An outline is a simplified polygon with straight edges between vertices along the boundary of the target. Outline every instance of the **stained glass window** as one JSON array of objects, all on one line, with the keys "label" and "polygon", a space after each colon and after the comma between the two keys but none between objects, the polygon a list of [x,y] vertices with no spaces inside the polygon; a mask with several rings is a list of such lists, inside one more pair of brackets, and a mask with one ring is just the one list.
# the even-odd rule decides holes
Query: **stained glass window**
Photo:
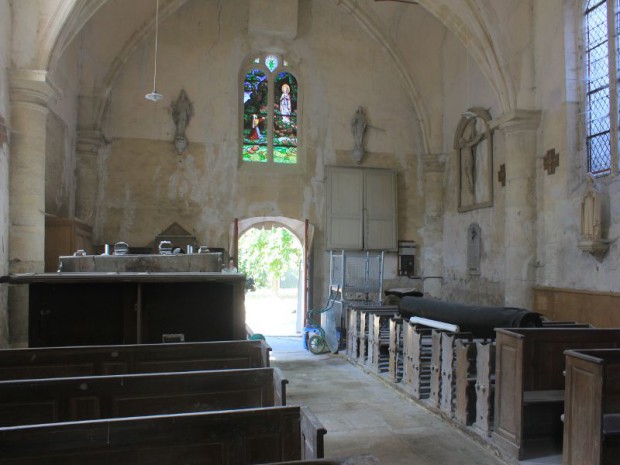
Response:
[{"label": "stained glass window", "polygon": [[286,63],[276,55],[271,54],[253,59],[251,68],[245,73],[243,87],[243,131],[242,160],[246,162],[285,164],[289,165],[298,163],[298,98],[299,94],[298,81],[289,68],[288,62],[285,68],[280,67],[280,63]]},{"label": "stained glass window", "polygon": [[297,116],[296,112],[297,102],[297,81],[293,75],[287,72],[282,72],[277,75],[275,82],[275,91],[276,99],[274,107],[275,118],[274,121],[274,137],[273,141],[274,163],[297,163]]},{"label": "stained glass window", "polygon": [[243,159],[247,161],[262,162],[268,162],[267,117],[268,119],[268,80],[266,75],[260,70],[254,69],[246,74],[244,82],[243,143]]}]

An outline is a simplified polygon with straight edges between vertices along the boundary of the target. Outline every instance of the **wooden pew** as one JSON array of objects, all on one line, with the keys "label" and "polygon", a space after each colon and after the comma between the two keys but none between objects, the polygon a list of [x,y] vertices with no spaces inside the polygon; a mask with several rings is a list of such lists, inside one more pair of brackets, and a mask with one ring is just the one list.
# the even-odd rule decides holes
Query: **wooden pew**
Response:
[{"label": "wooden pew", "polygon": [[405,378],[406,382],[410,387],[410,392],[415,400],[428,399],[430,395],[431,361],[432,339],[432,330],[409,323],[405,325],[404,334],[404,342]]},{"label": "wooden pew", "polygon": [[390,319],[389,348],[389,379],[394,383],[400,382],[404,376],[404,325],[408,324],[406,319],[398,317],[394,317]]},{"label": "wooden pew", "polygon": [[154,465],[207,464],[238,465],[306,459],[324,458],[323,438],[325,429],[305,406],[264,408],[123,418],[0,428],[0,465],[55,465],[59,464],[120,465],[150,464]]},{"label": "wooden pew", "polygon": [[620,346],[620,329],[571,328],[537,328],[497,329],[496,349],[495,404],[493,442],[510,457],[520,459],[557,453],[561,450],[563,427],[561,421],[564,405],[564,374],[565,362],[564,351],[570,349],[595,348],[611,348]]},{"label": "wooden pew", "polygon": [[398,311],[397,307],[392,307],[391,309],[387,308],[385,310],[369,312],[367,317],[368,325],[368,344],[366,366],[376,373],[383,373],[389,371],[389,365],[390,325],[390,320],[395,317]]},{"label": "wooden pew", "polygon": [[379,465],[380,463],[376,456],[370,455],[362,455],[360,456],[353,456],[341,459],[329,459],[307,460],[294,461],[280,462],[276,462],[263,465]]},{"label": "wooden pew", "polygon": [[0,383],[0,426],[9,426],[162,414],[279,406],[286,404],[286,385],[288,381],[282,378],[280,370],[275,368],[260,368],[256,369],[203,371],[155,374],[142,374],[4,381]]},{"label": "wooden pew", "polygon": [[455,342],[455,349],[456,365],[455,376],[456,380],[455,393],[456,401],[454,417],[456,422],[464,426],[470,426],[476,421],[476,377],[477,355],[475,342],[463,339],[457,339]]},{"label": "wooden pew", "polygon": [[565,352],[566,360],[566,380],[563,451],[563,465],[614,465],[620,463],[620,349],[593,349],[591,350],[569,350]]},{"label": "wooden pew", "polygon": [[0,350],[0,380],[121,374],[130,373],[148,373],[224,369],[235,369],[269,367],[269,355],[271,348],[262,340],[239,341],[130,345],[14,349]]}]

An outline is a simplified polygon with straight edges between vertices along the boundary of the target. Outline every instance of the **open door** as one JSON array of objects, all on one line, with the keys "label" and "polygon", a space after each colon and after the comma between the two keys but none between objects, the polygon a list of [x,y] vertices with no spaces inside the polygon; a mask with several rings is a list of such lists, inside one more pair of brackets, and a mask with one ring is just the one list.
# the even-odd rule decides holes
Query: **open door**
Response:
[{"label": "open door", "polygon": [[309,305],[309,298],[311,290],[311,254],[314,231],[314,226],[310,224],[308,220],[302,221],[284,217],[255,217],[243,219],[235,219],[230,228],[230,243],[229,252],[230,256],[238,257],[239,249],[239,239],[245,232],[254,227],[263,227],[267,229],[274,227],[282,227],[287,229],[301,242],[303,253],[299,282],[297,322],[297,332],[300,333],[304,325]]}]

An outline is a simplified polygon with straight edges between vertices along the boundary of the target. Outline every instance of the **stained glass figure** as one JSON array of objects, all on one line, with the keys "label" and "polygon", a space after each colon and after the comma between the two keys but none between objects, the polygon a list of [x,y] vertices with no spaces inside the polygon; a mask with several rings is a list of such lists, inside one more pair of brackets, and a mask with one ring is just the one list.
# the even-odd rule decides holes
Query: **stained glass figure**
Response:
[{"label": "stained glass figure", "polygon": [[274,101],[274,126],[273,149],[273,159],[275,163],[281,163],[292,164],[297,163],[297,113],[298,87],[296,78],[290,73],[286,72],[282,72],[277,75],[274,83],[275,96]]},{"label": "stained glass figure", "polygon": [[243,146],[243,161],[268,162],[268,156],[267,122],[268,114],[268,81],[267,77],[263,71],[255,69],[247,73],[244,80]]}]

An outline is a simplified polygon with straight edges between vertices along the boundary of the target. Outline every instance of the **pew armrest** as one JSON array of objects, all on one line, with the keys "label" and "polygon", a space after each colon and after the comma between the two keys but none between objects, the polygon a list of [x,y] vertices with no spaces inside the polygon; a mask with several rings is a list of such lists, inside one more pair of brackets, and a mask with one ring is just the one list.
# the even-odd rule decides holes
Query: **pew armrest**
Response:
[{"label": "pew armrest", "polygon": [[327,432],[325,428],[312,411],[307,407],[301,407],[301,420],[302,454],[302,459],[309,459],[324,458],[324,436]]},{"label": "pew armrest", "polygon": [[603,436],[605,437],[616,436],[620,436],[620,413],[613,414],[603,414]]},{"label": "pew armrest", "polygon": [[283,378],[281,370],[277,368],[273,368],[273,385],[275,397],[275,405],[286,406],[286,386],[289,381]]}]

